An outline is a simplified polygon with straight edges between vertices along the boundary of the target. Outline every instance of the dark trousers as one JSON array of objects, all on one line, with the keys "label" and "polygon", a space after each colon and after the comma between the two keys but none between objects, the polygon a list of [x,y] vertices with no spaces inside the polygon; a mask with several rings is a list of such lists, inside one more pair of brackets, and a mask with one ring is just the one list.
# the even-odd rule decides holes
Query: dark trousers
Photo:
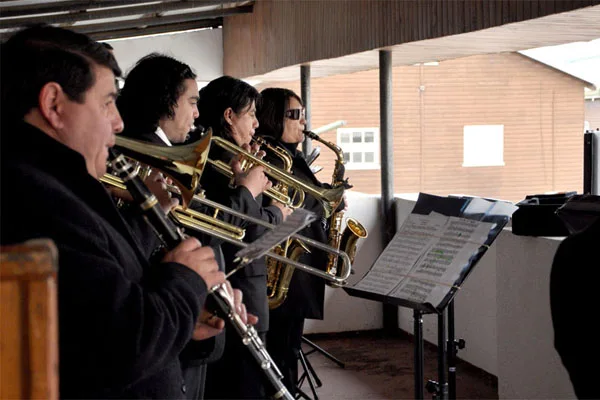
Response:
[{"label": "dark trousers", "polygon": [[[205,391],[204,399],[267,399],[266,393],[271,391],[269,382],[257,362],[232,327],[228,326],[226,330],[226,344],[224,353],[221,359],[208,365],[206,376]],[[266,332],[258,332],[263,343],[266,339]]]},{"label": "dark trousers", "polygon": [[288,314],[284,312],[280,312],[276,309],[270,313],[270,327],[267,336],[267,350],[280,370],[283,375],[283,383],[292,395],[296,395],[296,386],[298,379],[298,357],[301,347],[304,322],[304,317]]}]

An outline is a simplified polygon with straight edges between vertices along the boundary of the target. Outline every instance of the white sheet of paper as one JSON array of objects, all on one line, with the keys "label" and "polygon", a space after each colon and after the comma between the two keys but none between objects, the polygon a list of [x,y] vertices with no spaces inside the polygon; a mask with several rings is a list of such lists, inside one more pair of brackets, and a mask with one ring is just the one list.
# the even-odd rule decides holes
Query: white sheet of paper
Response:
[{"label": "white sheet of paper", "polygon": [[428,215],[411,214],[364,278],[353,287],[365,291],[413,301],[419,303],[430,303],[435,306],[440,303],[460,276],[463,269],[469,265],[469,260],[487,239],[490,230],[494,224],[454,217],[448,217],[435,213]]},{"label": "white sheet of paper", "polygon": [[419,258],[435,239],[436,234],[447,221],[447,217],[440,215],[429,216],[414,214],[410,214],[399,230],[364,278],[355,285],[356,289],[382,294],[388,294],[404,279]]}]

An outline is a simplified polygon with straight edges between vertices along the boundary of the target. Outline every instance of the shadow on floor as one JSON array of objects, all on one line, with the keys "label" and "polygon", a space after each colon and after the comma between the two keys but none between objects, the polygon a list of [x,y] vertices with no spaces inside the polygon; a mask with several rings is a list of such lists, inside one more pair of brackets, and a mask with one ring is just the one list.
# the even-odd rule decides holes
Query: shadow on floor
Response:
[{"label": "shadow on floor", "polygon": [[[378,330],[336,334],[313,334],[306,337],[341,361],[345,363],[344,369],[318,352],[314,352],[307,357],[324,385],[316,390],[319,399],[325,400],[346,399],[414,399],[413,349],[413,337],[406,332],[394,337]],[[459,360],[457,364],[457,399],[498,399],[498,386],[496,377],[463,361]],[[437,347],[425,342],[425,359],[424,372],[425,382],[429,379],[437,380]],[[301,389],[312,398],[309,385],[306,381]],[[305,343],[304,348],[305,353],[310,352],[313,348]],[[426,390],[425,399],[433,398]],[[304,372],[300,365],[298,373]]]}]

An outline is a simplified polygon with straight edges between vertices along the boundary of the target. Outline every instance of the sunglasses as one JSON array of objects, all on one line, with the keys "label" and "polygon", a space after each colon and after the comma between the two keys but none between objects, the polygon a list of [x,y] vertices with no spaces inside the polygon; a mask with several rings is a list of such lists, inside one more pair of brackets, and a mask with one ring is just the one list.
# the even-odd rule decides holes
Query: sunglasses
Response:
[{"label": "sunglasses", "polygon": [[284,116],[287,118],[294,120],[298,120],[301,118],[305,118],[305,109],[303,108],[299,108],[297,109],[289,109],[284,112]]}]

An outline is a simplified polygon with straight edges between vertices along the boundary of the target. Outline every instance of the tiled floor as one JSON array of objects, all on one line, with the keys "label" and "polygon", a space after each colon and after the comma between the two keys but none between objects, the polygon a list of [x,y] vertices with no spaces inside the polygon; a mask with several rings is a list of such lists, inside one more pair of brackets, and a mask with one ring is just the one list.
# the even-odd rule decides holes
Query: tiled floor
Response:
[{"label": "tiled floor", "polygon": [[[307,357],[324,385],[316,389],[318,397],[323,400],[348,399],[410,399],[414,397],[413,353],[414,347],[411,336],[392,337],[379,331],[329,335],[310,335],[306,337],[346,364],[344,369],[318,352],[314,352]],[[497,378],[466,363],[460,361],[457,365],[457,399],[498,399]],[[426,379],[437,379],[437,353],[435,347],[426,343],[424,373]],[[302,387],[303,391],[313,398],[309,385],[306,381]],[[431,399],[433,395],[425,391],[425,399]],[[312,348],[305,345],[304,352],[309,352]],[[304,370],[300,367],[300,373]]]}]

